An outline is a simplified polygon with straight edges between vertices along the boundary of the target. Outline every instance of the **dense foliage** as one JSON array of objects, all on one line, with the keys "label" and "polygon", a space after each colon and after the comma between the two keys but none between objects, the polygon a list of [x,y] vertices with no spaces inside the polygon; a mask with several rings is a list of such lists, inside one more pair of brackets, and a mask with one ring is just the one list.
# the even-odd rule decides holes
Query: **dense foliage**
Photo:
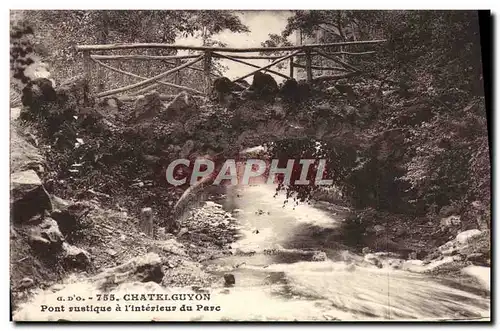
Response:
[{"label": "dense foliage", "polygon": [[[47,10],[45,11],[28,11],[16,12],[34,27],[37,53],[49,64],[55,78],[60,81],[81,73],[83,69],[83,54],[75,49],[75,45],[119,43],[173,43],[176,39],[186,37],[196,37],[201,39],[204,45],[223,45],[212,37],[225,30],[237,33],[249,31],[248,29],[235,14],[225,11],[168,11],[146,10]],[[150,77],[174,67],[176,62],[156,61],[138,61],[121,62],[111,61],[109,65],[141,76]],[[94,64],[93,72],[103,85],[102,89],[116,88],[128,84],[136,83],[138,79],[106,70],[99,72]],[[201,71],[183,71],[182,84],[202,91],[203,80]],[[153,49],[147,50],[122,50],[119,54],[166,55],[172,55],[178,52]],[[214,58],[213,63],[215,73],[224,68]],[[159,90],[168,94],[179,91],[167,87]],[[175,77],[165,79],[173,83]]]},{"label": "dense foliage", "polygon": [[[360,133],[360,141],[352,146],[358,152],[354,167],[350,166],[351,158],[345,159],[344,175],[336,181],[355,206],[418,214],[436,214],[444,207],[452,205],[463,215],[484,218],[489,219],[490,197],[490,166],[478,18],[477,12],[467,11],[297,11],[289,20],[281,38],[286,38],[299,29],[304,35],[312,35],[321,30],[322,42],[377,39],[387,39],[387,43],[371,48],[378,52],[372,57],[353,57],[348,60],[364,72],[364,76],[349,81],[358,95],[357,100],[350,102],[355,108],[369,107],[378,113]],[[338,150],[331,150],[330,160],[338,162]],[[346,46],[345,51],[357,51],[356,46]],[[296,147],[301,150],[303,142],[297,140]],[[280,39],[273,37],[267,43]]]},{"label": "dense foliage", "polygon": [[[289,19],[282,35],[272,35],[261,45],[269,47],[290,44],[289,38],[297,29],[307,36],[321,31],[319,42],[330,42],[375,39],[387,39],[385,43],[370,47],[348,46],[340,48],[342,52],[377,51],[369,56],[339,55],[361,70],[362,75],[352,78],[315,84],[313,96],[288,113],[286,120],[298,120],[304,127],[317,128],[308,138],[273,140],[270,151],[281,158],[325,157],[329,166],[327,172],[348,202],[356,208],[368,208],[408,214],[435,216],[442,210],[452,208],[472,222],[489,219],[490,201],[490,160],[484,94],[478,19],[475,11],[297,11]],[[201,38],[206,45],[219,43],[213,36],[226,29],[235,32],[249,31],[235,14],[222,11],[42,11],[24,13],[34,23],[41,44],[51,45],[51,51],[44,54],[57,76],[68,77],[80,72],[81,59],[72,46],[76,44],[127,42],[172,42],[179,37],[191,35]],[[239,132],[229,134],[225,127],[213,125],[213,139],[225,149],[234,149],[237,135],[249,129],[248,124],[235,115],[233,129]],[[148,76],[169,66],[163,63],[155,67],[127,63],[121,68]],[[297,193],[300,200],[309,199],[317,187],[286,187],[288,194]],[[339,123],[349,126],[347,130],[340,130],[337,136],[316,137],[322,127],[334,127]],[[354,96],[332,96],[329,91],[340,86],[351,86]],[[194,71],[182,83],[195,88],[202,81]],[[133,82],[114,74],[105,79],[118,85]],[[267,117],[251,108],[255,120],[248,121],[256,124]],[[320,62],[316,56],[313,65],[334,65],[328,61]],[[179,136],[175,144],[180,145],[184,142]],[[161,54],[152,49],[150,54]],[[106,32],[96,36],[95,31]]]}]

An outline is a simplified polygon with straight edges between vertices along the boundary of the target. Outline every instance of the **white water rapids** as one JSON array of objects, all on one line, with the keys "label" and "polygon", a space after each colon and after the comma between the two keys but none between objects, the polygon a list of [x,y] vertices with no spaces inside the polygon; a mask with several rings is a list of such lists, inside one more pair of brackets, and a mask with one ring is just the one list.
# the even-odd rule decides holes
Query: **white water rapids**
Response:
[{"label": "white water rapids", "polygon": [[[490,290],[463,283],[460,278],[447,279],[385,267],[381,268],[361,263],[362,258],[349,252],[335,241],[342,218],[342,210],[331,211],[304,204],[294,207],[292,202],[283,207],[283,197],[273,198],[275,191],[273,186],[261,185],[246,187],[234,195],[229,194],[223,203],[226,209],[237,209],[236,216],[242,227],[242,238],[232,245],[235,255],[211,261],[206,264],[206,270],[222,277],[226,272],[235,275],[236,285],[227,288],[223,286],[207,289],[211,296],[211,300],[200,304],[221,307],[221,311],[208,311],[134,312],[106,312],[85,314],[62,312],[49,314],[40,312],[40,305],[53,302],[57,296],[92,293],[97,291],[94,284],[87,282],[78,282],[66,286],[54,293],[47,291],[37,296],[31,303],[21,307],[13,318],[23,320],[56,320],[60,318],[71,320],[119,320],[123,321],[154,320],[181,321],[185,320],[282,321],[341,320],[345,321],[364,320],[446,320],[490,319]],[[196,293],[190,288],[165,288],[155,283],[124,283],[111,292],[119,297],[126,293]],[[262,250],[275,248],[310,249],[325,251],[328,257],[325,261],[304,261],[295,257],[266,254]],[[252,255],[237,255],[249,251],[257,252]],[[159,302],[171,306],[173,302]],[[87,300],[86,304],[99,304]],[[195,306],[201,302],[189,302]]]}]

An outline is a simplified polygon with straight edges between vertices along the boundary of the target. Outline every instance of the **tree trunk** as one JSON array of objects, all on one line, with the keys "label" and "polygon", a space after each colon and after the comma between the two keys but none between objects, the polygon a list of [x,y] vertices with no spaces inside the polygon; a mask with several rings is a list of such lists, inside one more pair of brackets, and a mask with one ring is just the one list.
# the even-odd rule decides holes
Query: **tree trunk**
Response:
[{"label": "tree trunk", "polygon": [[[109,33],[109,24],[108,13],[105,9],[101,13],[101,25],[102,23],[99,33],[99,44],[107,44],[108,37]],[[97,81],[98,79],[98,93],[104,91],[106,77],[105,70],[102,66],[98,66]]]},{"label": "tree trunk", "polygon": [[310,50],[306,50],[306,66],[307,82],[310,83],[312,82],[313,77],[312,72],[311,55],[309,51]]},{"label": "tree trunk", "polygon": [[205,85],[205,89],[204,91],[206,95],[208,95],[210,91],[211,87],[211,79],[210,75],[211,67],[211,53],[209,52],[205,52],[204,63],[204,71]]},{"label": "tree trunk", "polygon": [[84,51],[83,55],[84,73],[84,105],[87,106],[90,104],[90,97],[91,91],[90,87],[91,75],[91,64],[90,51]]}]

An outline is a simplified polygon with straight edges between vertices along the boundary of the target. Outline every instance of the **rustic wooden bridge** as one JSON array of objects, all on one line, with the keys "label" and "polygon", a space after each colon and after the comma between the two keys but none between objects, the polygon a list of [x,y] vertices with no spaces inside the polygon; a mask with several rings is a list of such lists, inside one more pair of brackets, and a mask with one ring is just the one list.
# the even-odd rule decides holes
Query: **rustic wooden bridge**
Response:
[{"label": "rustic wooden bridge", "polygon": [[[114,96],[119,96],[124,99],[131,98],[125,94],[130,93],[136,96],[162,86],[185,91],[197,95],[206,96],[210,91],[213,79],[222,76],[213,69],[212,59],[225,59],[249,66],[253,69],[247,74],[232,80],[238,82],[260,71],[264,71],[287,79],[294,78],[294,68],[305,69],[307,82],[351,77],[363,73],[360,69],[348,63],[347,58],[351,56],[368,55],[376,51],[350,52],[345,51],[346,46],[357,46],[379,44],[386,40],[369,40],[319,44],[276,47],[233,48],[229,47],[188,46],[154,43],[91,45],[76,45],[77,50],[83,52],[85,78],[88,88],[86,99],[92,96],[98,98]],[[175,67],[152,77],[146,77],[123,70],[109,64],[110,61],[160,61]],[[108,90],[103,90],[104,84],[100,84],[96,87],[92,85],[94,72],[97,66],[97,80],[102,80],[104,69],[139,80],[135,83]],[[188,86],[181,85],[182,77],[181,70],[194,70],[200,72],[203,77],[203,92]],[[132,54],[117,54],[112,52],[119,50],[145,50],[148,49],[158,49],[167,50],[171,53],[184,50],[191,53],[186,55],[154,55]],[[327,67],[313,65],[313,57],[323,57],[339,66]],[[289,75],[270,68],[288,60],[289,62]],[[270,60],[270,64],[259,66],[247,61],[252,59],[265,60]],[[333,75],[312,76],[314,71],[331,71]],[[242,53],[278,53],[282,55],[242,55]],[[175,82],[167,82],[164,78],[175,75]],[[305,64],[299,64],[297,59],[305,59]]]}]

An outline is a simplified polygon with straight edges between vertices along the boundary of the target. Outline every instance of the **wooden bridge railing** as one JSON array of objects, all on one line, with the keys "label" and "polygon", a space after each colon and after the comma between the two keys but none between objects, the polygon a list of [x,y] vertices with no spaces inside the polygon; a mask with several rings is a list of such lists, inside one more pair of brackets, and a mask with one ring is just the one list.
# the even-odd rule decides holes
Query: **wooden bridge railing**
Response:
[{"label": "wooden bridge railing", "polygon": [[[305,68],[307,81],[311,82],[315,79],[322,80],[353,76],[361,73],[361,70],[341,59],[339,55],[345,56],[368,55],[376,51],[352,52],[341,51],[331,52],[326,52],[327,49],[350,45],[366,45],[382,43],[386,40],[371,40],[367,41],[358,41],[278,47],[263,47],[243,48],[196,46],[190,46],[150,43],[126,44],[91,45],[76,45],[77,50],[83,52],[85,78],[88,89],[87,93],[99,98],[106,97],[136,90],[132,95],[137,95],[162,86],[183,90],[198,95],[207,95],[211,88],[213,78],[221,75],[214,72],[211,60],[215,58],[224,59],[246,65],[253,68],[251,72],[232,80],[238,82],[260,71],[265,71],[286,79],[294,77],[294,68]],[[106,69],[138,80],[139,82],[105,91],[99,90],[94,94],[92,87],[92,63],[98,64],[100,70]],[[112,61],[155,61],[159,60],[175,67],[152,77],[145,77],[115,67],[105,62]],[[158,49],[194,51],[198,54],[178,55],[157,55],[91,54],[95,52],[122,50],[128,49]],[[183,86],[181,73],[183,69],[202,72],[204,77],[203,92],[188,86]],[[326,67],[313,65],[312,60],[316,55],[335,62],[339,67]],[[288,75],[270,68],[287,60],[289,61],[289,71]],[[342,73],[338,75],[313,77],[313,70],[330,71],[336,71]],[[287,52],[287,55],[241,55],[241,53],[250,53],[252,52]],[[272,60],[268,65],[259,66],[245,60],[259,59]],[[175,83],[165,81],[166,76],[175,76]],[[305,64],[298,64],[294,59],[305,57]],[[202,63],[201,67],[193,66],[198,63]],[[89,100],[90,95],[86,95],[84,99]]]}]

